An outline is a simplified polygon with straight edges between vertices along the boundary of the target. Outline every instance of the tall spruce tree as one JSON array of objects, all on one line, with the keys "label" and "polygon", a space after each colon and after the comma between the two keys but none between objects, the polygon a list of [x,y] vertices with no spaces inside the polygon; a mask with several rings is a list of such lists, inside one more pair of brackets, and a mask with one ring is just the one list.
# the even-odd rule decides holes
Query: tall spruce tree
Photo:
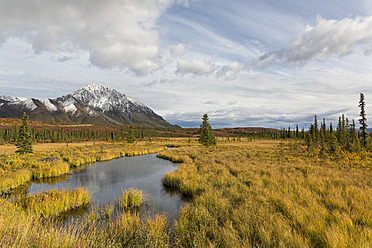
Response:
[{"label": "tall spruce tree", "polygon": [[130,124],[130,126],[127,138],[127,142],[130,143],[134,143],[136,140],[135,134],[134,133],[132,124]]},{"label": "tall spruce tree", "polygon": [[318,143],[320,138],[319,135],[319,130],[318,126],[317,115],[315,115],[314,120],[314,139],[312,139],[316,142],[314,143]]},{"label": "tall spruce tree", "polygon": [[17,139],[16,140],[16,145],[18,149],[16,152],[17,153],[24,154],[29,153],[33,153],[33,149],[32,144],[33,142],[31,136],[31,132],[28,123],[28,117],[25,112],[23,115],[22,122],[22,123],[19,130]]},{"label": "tall spruce tree", "polygon": [[367,127],[368,127],[366,123],[367,121],[365,110],[365,98],[363,93],[360,93],[360,97],[359,106],[361,110],[360,111],[360,117],[362,117],[358,120],[361,125],[360,129],[362,130],[362,146],[365,147],[366,147],[367,141],[367,131],[366,133]]},{"label": "tall spruce tree", "polygon": [[208,147],[216,145],[216,140],[214,135],[213,134],[211,126],[209,123],[209,119],[207,114],[204,114],[203,118],[202,119],[203,121],[201,125],[200,126],[200,133],[199,142],[205,146],[206,147]]}]

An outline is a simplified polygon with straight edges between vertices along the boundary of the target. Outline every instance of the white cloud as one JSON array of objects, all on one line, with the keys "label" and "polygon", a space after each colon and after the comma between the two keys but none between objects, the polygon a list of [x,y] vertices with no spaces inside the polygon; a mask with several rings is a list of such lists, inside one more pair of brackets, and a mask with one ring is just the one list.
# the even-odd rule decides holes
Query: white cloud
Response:
[{"label": "white cloud", "polygon": [[168,7],[174,4],[188,5],[188,1],[182,0],[109,0],[105,1],[97,0],[57,0],[53,1],[45,0],[36,1],[22,0],[0,0],[0,44],[6,42],[9,38],[16,37],[24,39],[29,42],[36,53],[46,51],[55,53],[61,51],[65,52],[84,51],[90,53],[90,62],[94,65],[105,68],[110,67],[128,68],[138,74],[146,74],[161,67],[159,56],[160,39],[157,27],[157,20]]},{"label": "white cloud", "polygon": [[232,62],[231,63],[224,66],[217,72],[217,75],[221,77],[225,77],[225,79],[234,79],[238,76],[237,75],[247,70],[246,66],[243,64],[236,61]]},{"label": "white cloud", "polygon": [[216,70],[216,66],[212,63],[206,61],[198,60],[178,60],[177,65],[177,73],[184,74],[191,73],[197,75],[207,75],[212,73]]},{"label": "white cloud", "polygon": [[366,55],[372,50],[372,15],[364,18],[360,17],[353,18],[345,18],[341,20],[328,20],[318,17],[318,22],[316,26],[308,26],[304,33],[295,38],[286,46],[276,51],[268,52],[258,58],[255,62],[257,66],[262,67],[266,66],[276,61],[278,61],[290,64],[303,64],[313,60],[324,60],[332,56],[344,56],[360,52]]},{"label": "white cloud", "polygon": [[181,44],[175,45],[172,46],[170,51],[173,56],[181,57],[190,49],[192,45],[188,44],[184,44],[180,43]]}]

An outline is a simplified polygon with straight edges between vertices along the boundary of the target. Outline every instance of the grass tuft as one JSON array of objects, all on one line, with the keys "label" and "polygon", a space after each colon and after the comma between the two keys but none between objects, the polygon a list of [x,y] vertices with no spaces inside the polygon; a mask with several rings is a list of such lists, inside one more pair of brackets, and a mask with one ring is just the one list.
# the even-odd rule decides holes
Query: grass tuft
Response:
[{"label": "grass tuft", "polygon": [[137,190],[132,188],[127,189],[123,190],[121,197],[118,200],[119,207],[124,209],[129,208],[139,208],[143,203],[143,195],[142,191]]}]

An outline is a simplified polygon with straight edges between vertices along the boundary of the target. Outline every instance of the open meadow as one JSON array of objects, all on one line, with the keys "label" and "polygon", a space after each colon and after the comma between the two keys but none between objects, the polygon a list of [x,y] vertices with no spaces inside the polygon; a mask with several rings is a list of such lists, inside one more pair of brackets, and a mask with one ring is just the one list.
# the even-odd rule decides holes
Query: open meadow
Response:
[{"label": "open meadow", "polygon": [[[147,142],[85,145],[77,147],[64,147],[55,151],[37,151],[26,158],[8,154],[2,156],[1,164],[2,172],[2,181],[8,177],[22,185],[23,180],[18,180],[18,176],[29,173],[24,180],[45,176],[53,167],[62,168],[65,164],[68,169],[86,163],[123,156],[129,156],[162,151],[157,156],[176,162],[183,162],[176,171],[166,174],[163,179],[163,184],[168,188],[172,188],[188,199],[188,203],[180,210],[178,220],[169,220],[165,215],[157,215],[142,220],[135,206],[130,208],[132,199],[141,198],[141,193],[135,189],[123,190],[123,195],[115,205],[98,208],[73,226],[68,228],[57,228],[52,220],[61,212],[88,204],[89,195],[82,189],[77,192],[50,192],[43,196],[13,200],[2,199],[0,205],[0,246],[5,247],[205,247],[372,247],[372,184],[371,155],[365,152],[363,156],[344,155],[337,159],[317,156],[308,152],[303,141],[292,139],[286,141],[219,138],[216,147],[206,148],[193,139],[180,138]],[[66,206],[59,211],[54,203],[53,197],[64,197]],[[113,209],[121,209],[119,218],[112,219]],[[50,162],[40,162],[43,157],[54,157],[59,158]],[[167,146],[175,146],[175,149],[164,151]],[[4,192],[11,187],[2,185]],[[61,175],[66,171],[60,168]]]}]

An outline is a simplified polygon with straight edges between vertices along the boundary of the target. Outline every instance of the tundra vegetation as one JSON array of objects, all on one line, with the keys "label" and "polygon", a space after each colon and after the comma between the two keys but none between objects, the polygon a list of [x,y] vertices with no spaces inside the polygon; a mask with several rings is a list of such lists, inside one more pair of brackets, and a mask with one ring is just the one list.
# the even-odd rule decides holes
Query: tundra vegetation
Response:
[{"label": "tundra vegetation", "polygon": [[[166,174],[163,179],[164,185],[175,189],[191,201],[180,210],[178,220],[168,220],[163,214],[141,219],[135,204],[141,204],[142,193],[134,189],[124,190],[122,195],[117,201],[117,205],[94,210],[73,226],[65,229],[56,228],[51,218],[57,214],[40,214],[39,210],[33,210],[32,201],[40,205],[37,200],[25,199],[16,201],[2,200],[0,206],[0,246],[73,247],[191,247],[359,247],[368,247],[372,241],[372,155],[370,151],[356,152],[340,152],[339,157],[320,155],[320,149],[309,150],[304,140],[292,138],[285,141],[261,139],[253,140],[244,137],[236,141],[218,138],[217,146],[206,148],[195,139],[174,139],[167,141],[178,148],[161,152],[158,156],[182,163],[176,171]],[[95,148],[82,146],[73,150],[83,154]],[[152,147],[162,148],[165,143],[153,142]],[[119,216],[113,218],[114,208],[120,208]],[[101,154],[98,146],[92,154]],[[66,148],[63,154],[67,155],[70,148]],[[57,195],[61,193],[51,192],[47,195]],[[133,148],[141,146],[146,146],[137,144]],[[168,225],[173,226],[169,231]]]},{"label": "tundra vegetation", "polygon": [[[3,154],[0,158],[1,191],[6,195],[12,189],[33,179],[60,175],[87,163],[119,157],[159,152],[158,157],[181,163],[177,170],[165,174],[162,181],[165,188],[175,190],[189,201],[180,209],[178,220],[169,220],[164,214],[141,218],[138,206],[145,201],[142,192],[135,189],[123,189],[123,193],[113,205],[102,207],[92,206],[93,210],[73,225],[63,228],[56,226],[54,219],[72,209],[89,204],[89,195],[82,189],[64,192],[53,191],[22,198],[0,198],[0,247],[7,247],[372,247],[372,142],[369,134],[361,135],[356,131],[355,122],[341,116],[335,130],[331,122],[327,127],[324,119],[319,126],[316,116],[307,133],[297,128],[277,131],[265,131],[249,134],[242,129],[214,132],[226,134],[216,138],[216,145],[204,146],[197,137],[158,139],[139,139],[134,143],[120,141],[90,146],[68,147],[54,151],[25,154]],[[167,150],[170,146],[176,148]]]}]

